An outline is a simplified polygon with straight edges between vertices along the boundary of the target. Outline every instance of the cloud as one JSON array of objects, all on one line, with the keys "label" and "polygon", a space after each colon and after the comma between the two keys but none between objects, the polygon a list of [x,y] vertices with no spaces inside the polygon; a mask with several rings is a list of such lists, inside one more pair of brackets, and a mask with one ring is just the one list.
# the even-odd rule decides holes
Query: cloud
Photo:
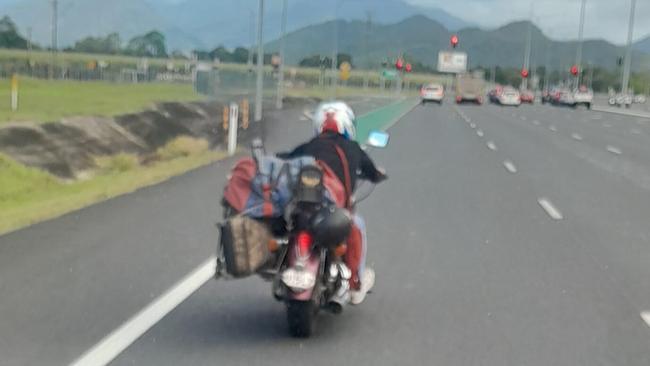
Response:
[{"label": "cloud", "polygon": [[[515,20],[530,19],[531,2],[524,0],[405,0],[410,3],[423,6],[438,7],[460,18],[486,28],[494,28]],[[586,38],[602,38],[615,43],[622,44],[626,42],[630,7],[630,0],[587,0],[587,5],[584,30]],[[580,4],[581,0],[534,0],[533,17],[535,23],[548,35],[556,39],[577,39],[578,31]],[[637,0],[634,34],[634,38],[639,39],[650,35],[650,1]]]}]

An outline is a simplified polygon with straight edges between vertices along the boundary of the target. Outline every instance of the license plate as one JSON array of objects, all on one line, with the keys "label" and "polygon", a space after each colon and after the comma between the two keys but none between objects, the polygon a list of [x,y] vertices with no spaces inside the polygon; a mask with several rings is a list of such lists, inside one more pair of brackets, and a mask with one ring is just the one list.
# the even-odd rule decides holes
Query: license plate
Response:
[{"label": "license plate", "polygon": [[282,275],[282,280],[284,284],[293,289],[306,290],[312,288],[315,284],[315,276],[311,273],[291,268],[284,271]]}]

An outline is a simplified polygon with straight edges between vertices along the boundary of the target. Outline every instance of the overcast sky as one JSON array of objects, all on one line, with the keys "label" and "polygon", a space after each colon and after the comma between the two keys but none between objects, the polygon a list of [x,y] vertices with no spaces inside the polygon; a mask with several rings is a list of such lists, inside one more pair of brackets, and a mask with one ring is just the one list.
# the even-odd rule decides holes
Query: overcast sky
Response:
[{"label": "overcast sky", "polygon": [[[438,7],[460,18],[477,24],[483,27],[496,27],[514,20],[529,19],[531,7],[531,0],[406,0],[408,3]],[[627,27],[631,0],[587,0],[585,27],[585,37],[592,38],[603,38],[616,43],[624,43],[627,38]],[[558,39],[577,38],[580,6],[581,0],[534,0],[534,22],[540,26],[546,34]],[[635,40],[650,35],[650,0],[638,0],[635,22],[634,33]]]}]

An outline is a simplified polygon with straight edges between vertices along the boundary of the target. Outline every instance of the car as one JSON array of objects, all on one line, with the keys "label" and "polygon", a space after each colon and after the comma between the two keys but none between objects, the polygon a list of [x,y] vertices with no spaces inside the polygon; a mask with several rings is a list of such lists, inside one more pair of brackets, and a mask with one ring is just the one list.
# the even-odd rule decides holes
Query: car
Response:
[{"label": "car", "polygon": [[420,91],[422,104],[429,102],[435,102],[439,104],[442,104],[444,97],[444,89],[442,85],[438,84],[429,84],[422,87]]},{"label": "car", "polygon": [[574,91],[573,96],[573,104],[570,105],[574,107],[581,105],[585,105],[589,110],[593,101],[593,91],[585,86],[583,85],[578,88],[578,89]]},{"label": "car", "polygon": [[573,106],[575,105],[574,94],[571,90],[567,89],[561,89],[557,94],[557,100],[556,104],[557,104],[565,106]]},{"label": "car", "polygon": [[534,103],[535,96],[533,92],[529,90],[520,90],[520,95],[521,103],[525,103],[532,104]]},{"label": "car", "polygon": [[505,88],[498,97],[499,104],[505,106],[514,106],[518,107],[521,103],[521,99],[520,94],[516,89],[512,88]]}]

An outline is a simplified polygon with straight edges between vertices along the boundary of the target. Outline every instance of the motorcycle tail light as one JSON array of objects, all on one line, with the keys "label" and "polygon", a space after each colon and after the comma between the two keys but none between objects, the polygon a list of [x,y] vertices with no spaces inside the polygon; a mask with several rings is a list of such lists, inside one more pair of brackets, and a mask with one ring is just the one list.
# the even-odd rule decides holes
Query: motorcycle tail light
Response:
[{"label": "motorcycle tail light", "polygon": [[297,248],[298,248],[298,252],[301,256],[305,256],[309,255],[310,250],[313,243],[313,239],[312,235],[307,232],[303,231],[298,234],[296,238]]}]

